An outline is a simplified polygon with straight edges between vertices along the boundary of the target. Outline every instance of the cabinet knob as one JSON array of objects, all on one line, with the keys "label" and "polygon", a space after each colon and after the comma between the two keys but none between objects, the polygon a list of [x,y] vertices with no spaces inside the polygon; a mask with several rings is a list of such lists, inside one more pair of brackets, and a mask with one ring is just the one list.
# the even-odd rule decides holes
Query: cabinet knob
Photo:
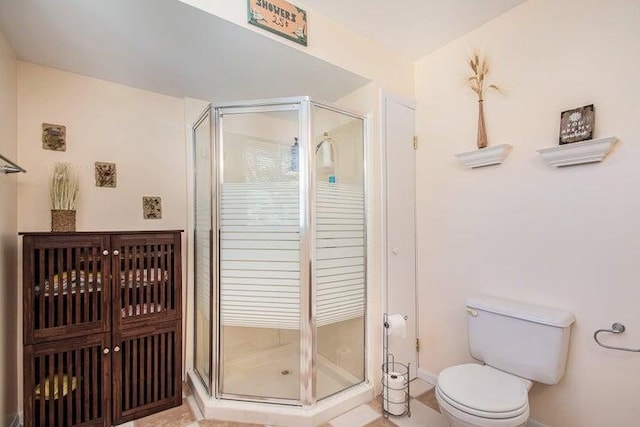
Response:
[{"label": "cabinet knob", "polygon": [[120,351],[120,347],[119,346],[115,346],[113,350],[114,352],[118,352]]},{"label": "cabinet knob", "polygon": [[109,348],[104,348],[103,351],[104,354],[108,354],[109,352]]},{"label": "cabinet knob", "polygon": [[114,256],[118,256],[119,255],[119,251],[118,250],[114,250],[113,253]]},{"label": "cabinet knob", "polygon": [[108,250],[104,250],[103,252],[103,256],[104,254],[105,256],[109,254]]}]

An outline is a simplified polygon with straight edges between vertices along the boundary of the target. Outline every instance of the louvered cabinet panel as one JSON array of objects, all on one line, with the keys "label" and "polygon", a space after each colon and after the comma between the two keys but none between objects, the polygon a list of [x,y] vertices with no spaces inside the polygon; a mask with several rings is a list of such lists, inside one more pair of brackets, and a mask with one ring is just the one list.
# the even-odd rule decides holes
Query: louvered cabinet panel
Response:
[{"label": "louvered cabinet panel", "polygon": [[51,341],[24,347],[24,373],[25,377],[24,398],[24,427],[79,426],[110,426],[110,355],[104,353],[109,344],[107,334],[94,334],[88,336],[64,340],[64,346],[56,341]]},{"label": "louvered cabinet panel", "polygon": [[112,312],[114,329],[143,326],[149,322],[173,320],[180,317],[181,301],[181,266],[180,233],[171,233],[114,235],[111,241],[112,257],[114,303]]},{"label": "louvered cabinet panel", "polygon": [[105,332],[110,329],[110,311],[108,303],[111,299],[109,284],[109,237],[102,235],[25,235],[23,242],[24,327],[24,344],[30,344],[42,341]]},{"label": "louvered cabinet panel", "polygon": [[179,405],[182,401],[181,362],[181,321],[177,320],[134,329],[128,329],[114,335],[114,346],[113,359],[114,372],[113,385],[114,423],[119,424]]}]

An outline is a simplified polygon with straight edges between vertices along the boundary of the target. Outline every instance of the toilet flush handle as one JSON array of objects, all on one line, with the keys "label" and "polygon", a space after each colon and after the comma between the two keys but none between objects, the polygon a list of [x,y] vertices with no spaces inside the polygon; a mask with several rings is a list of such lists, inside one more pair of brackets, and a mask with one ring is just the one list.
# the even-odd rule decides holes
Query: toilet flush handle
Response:
[{"label": "toilet flush handle", "polygon": [[478,316],[478,312],[475,310],[469,307],[466,307],[466,310],[471,316],[476,317]]}]

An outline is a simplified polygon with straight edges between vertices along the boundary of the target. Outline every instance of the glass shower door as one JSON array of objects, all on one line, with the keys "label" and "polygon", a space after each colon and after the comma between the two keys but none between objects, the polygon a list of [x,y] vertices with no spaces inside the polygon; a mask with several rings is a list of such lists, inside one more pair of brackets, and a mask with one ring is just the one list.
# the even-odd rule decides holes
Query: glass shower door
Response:
[{"label": "glass shower door", "polygon": [[318,400],[365,381],[365,326],[366,280],[364,138],[364,124],[361,118],[315,105],[312,108],[312,145],[315,149],[314,161],[315,165],[315,236],[316,258],[314,275],[315,281],[317,341],[316,394]]},{"label": "glass shower door", "polygon": [[194,127],[193,134],[194,182],[194,265],[195,269],[194,278],[195,299],[194,346],[194,365],[195,371],[202,380],[209,393],[211,393],[212,347],[212,287],[213,269],[212,262],[213,258],[212,219],[212,155],[211,114],[208,110]]},{"label": "glass shower door", "polygon": [[220,128],[222,165],[220,172],[220,286],[220,392],[223,397],[244,398],[252,400],[280,400],[296,403],[300,400],[300,188],[298,156],[299,115],[297,104],[259,108],[220,109]]}]

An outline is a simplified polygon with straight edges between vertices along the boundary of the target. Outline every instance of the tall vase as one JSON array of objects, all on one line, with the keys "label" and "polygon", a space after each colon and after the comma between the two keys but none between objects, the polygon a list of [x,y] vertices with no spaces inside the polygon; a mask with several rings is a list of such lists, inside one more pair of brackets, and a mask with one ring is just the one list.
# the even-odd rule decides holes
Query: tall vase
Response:
[{"label": "tall vase", "polygon": [[479,104],[477,139],[477,145],[479,149],[485,148],[488,145],[485,124],[483,110],[483,100],[479,99]]}]

